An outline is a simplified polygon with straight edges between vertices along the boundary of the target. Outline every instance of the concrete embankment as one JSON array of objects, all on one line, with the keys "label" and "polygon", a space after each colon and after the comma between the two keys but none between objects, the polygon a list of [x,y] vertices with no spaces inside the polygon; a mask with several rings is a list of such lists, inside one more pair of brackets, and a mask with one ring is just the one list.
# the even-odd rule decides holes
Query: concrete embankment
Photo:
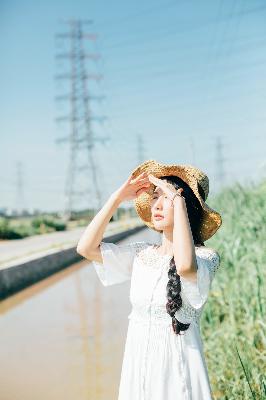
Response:
[{"label": "concrete embankment", "polygon": [[[60,270],[69,266],[78,261],[84,259],[76,251],[77,241],[85,229],[84,227],[72,232],[58,232],[50,234],[35,236],[35,237],[0,243],[0,301],[36,282],[47,277]],[[134,221],[130,224],[119,226],[117,223],[116,229],[109,229],[106,236],[104,236],[103,241],[116,243],[129,236],[146,227],[146,226]]]}]

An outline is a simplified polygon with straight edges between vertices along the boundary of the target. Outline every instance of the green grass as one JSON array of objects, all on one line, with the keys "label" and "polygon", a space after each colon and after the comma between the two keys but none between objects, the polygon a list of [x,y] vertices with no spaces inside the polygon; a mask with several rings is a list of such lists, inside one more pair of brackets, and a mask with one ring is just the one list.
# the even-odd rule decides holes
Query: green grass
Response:
[{"label": "green grass", "polygon": [[220,253],[221,262],[213,282],[209,299],[202,314],[201,327],[205,354],[212,388],[215,400],[252,399],[261,400],[266,398],[266,320],[265,316],[266,304],[266,246],[266,180],[256,185],[250,182],[247,187],[237,184],[231,188],[227,188],[208,204],[219,212],[222,216],[223,221],[222,225],[215,235],[204,244],[214,248]]}]

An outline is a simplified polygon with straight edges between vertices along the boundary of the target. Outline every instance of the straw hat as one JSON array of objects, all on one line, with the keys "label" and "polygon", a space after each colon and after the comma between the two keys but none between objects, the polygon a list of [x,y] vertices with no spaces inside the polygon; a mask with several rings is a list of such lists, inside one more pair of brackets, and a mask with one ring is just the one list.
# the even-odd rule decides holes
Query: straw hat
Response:
[{"label": "straw hat", "polygon": [[[144,162],[135,168],[132,173],[133,178],[135,178],[142,173],[145,172],[153,174],[157,178],[164,176],[174,175],[180,178],[188,184],[201,204],[203,211],[202,221],[201,222],[199,232],[201,239],[203,242],[210,238],[218,230],[222,223],[222,219],[219,213],[208,206],[205,202],[209,193],[209,180],[206,174],[198,168],[191,165],[181,165],[173,164],[169,165],[163,164],[151,159]],[[151,215],[151,203],[153,192],[156,187],[152,182],[150,188],[145,192],[141,193],[138,197],[134,199],[134,205],[137,213],[147,226],[157,231],[152,222]]]}]

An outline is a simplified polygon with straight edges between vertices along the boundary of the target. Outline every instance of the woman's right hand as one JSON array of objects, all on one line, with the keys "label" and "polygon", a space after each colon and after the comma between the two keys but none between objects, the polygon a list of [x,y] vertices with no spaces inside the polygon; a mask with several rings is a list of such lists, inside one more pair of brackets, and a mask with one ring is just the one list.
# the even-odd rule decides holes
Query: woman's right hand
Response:
[{"label": "woman's right hand", "polygon": [[131,174],[126,181],[116,192],[117,197],[121,200],[119,201],[124,201],[131,200],[136,198],[142,193],[146,191],[150,188],[151,184],[149,180],[148,175],[145,171],[143,173],[139,175],[134,179],[133,178]]}]

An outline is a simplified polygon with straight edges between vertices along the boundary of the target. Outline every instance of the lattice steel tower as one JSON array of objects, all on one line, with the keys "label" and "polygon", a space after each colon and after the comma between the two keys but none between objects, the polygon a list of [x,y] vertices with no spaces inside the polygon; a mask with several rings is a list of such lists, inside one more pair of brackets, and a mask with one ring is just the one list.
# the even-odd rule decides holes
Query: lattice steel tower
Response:
[{"label": "lattice steel tower", "polygon": [[[68,135],[56,140],[56,143],[69,142],[70,148],[68,170],[65,191],[65,206],[64,213],[66,218],[70,218],[74,207],[77,203],[76,199],[82,196],[83,200],[88,200],[86,203],[88,207],[92,208],[93,199],[97,208],[101,207],[101,193],[98,181],[97,170],[94,154],[95,142],[99,141],[103,143],[109,139],[109,137],[96,137],[93,131],[92,120],[102,123],[107,118],[104,116],[96,116],[92,115],[91,106],[91,101],[102,101],[105,96],[99,96],[91,95],[92,89],[92,82],[89,87],[88,81],[97,83],[103,78],[103,74],[89,73],[87,71],[86,60],[93,62],[97,62],[100,57],[99,53],[87,53],[85,49],[85,41],[88,40],[92,42],[97,39],[97,35],[93,33],[85,33],[82,27],[86,24],[91,24],[94,22],[90,20],[71,19],[62,22],[68,25],[69,31],[65,33],[59,33],[55,35],[56,43],[60,50],[56,55],[56,60],[61,62],[61,67],[63,67],[63,62],[67,60],[70,70],[59,73],[55,77],[56,81],[68,80],[70,82],[68,91],[55,97],[56,101],[60,102],[66,100],[69,102],[69,112],[65,115],[61,115],[55,119],[58,123],[67,122],[70,130]],[[81,175],[85,178],[83,182],[78,184]],[[66,49],[64,47],[67,42],[70,48]],[[84,175],[84,171],[88,174]]]}]

